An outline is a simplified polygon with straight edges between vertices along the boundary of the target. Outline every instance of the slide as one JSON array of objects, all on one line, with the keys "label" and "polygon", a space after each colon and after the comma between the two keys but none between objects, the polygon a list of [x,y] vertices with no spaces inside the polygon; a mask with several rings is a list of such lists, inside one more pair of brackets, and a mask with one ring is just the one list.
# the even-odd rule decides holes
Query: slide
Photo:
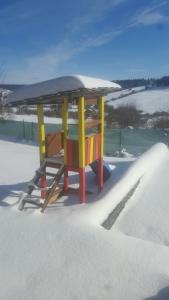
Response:
[{"label": "slide", "polygon": [[[112,170],[107,162],[103,161],[103,178],[104,182],[110,177]],[[97,160],[92,163],[90,165],[91,168],[96,175],[97,177],[98,175],[98,160]]]}]

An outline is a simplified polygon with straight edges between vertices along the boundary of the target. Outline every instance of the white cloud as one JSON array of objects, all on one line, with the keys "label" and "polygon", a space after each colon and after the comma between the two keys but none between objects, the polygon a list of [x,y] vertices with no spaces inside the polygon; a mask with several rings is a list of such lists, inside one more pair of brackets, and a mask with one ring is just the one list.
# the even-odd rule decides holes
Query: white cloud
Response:
[{"label": "white cloud", "polygon": [[140,24],[147,25],[152,25],[166,22],[169,19],[162,14],[160,13],[151,13],[149,14],[148,14],[140,16],[139,21]]},{"label": "white cloud", "polygon": [[45,80],[57,76],[59,71],[60,66],[64,64],[72,58],[80,53],[85,51],[87,49],[94,47],[98,47],[102,45],[107,43],[122,32],[118,30],[116,31],[112,31],[108,33],[92,38],[88,38],[84,40],[77,42],[73,42],[66,40],[59,44],[54,47],[50,48],[45,52],[41,53],[38,55],[26,58],[22,63],[16,64],[10,66],[10,70],[7,75],[6,81],[10,82],[29,83]]},{"label": "white cloud", "polygon": [[164,23],[169,22],[169,18],[165,13],[164,9],[167,7],[168,3],[167,1],[163,1],[159,3],[155,3],[139,12],[133,17],[133,21],[132,25],[135,26],[139,25],[143,25],[147,26],[148,25],[152,25]]},{"label": "white cloud", "polygon": [[[39,55],[37,55],[25,58],[22,62],[8,67],[9,71],[6,78],[6,81],[11,81],[26,83],[36,82],[57,76],[58,70],[59,72],[59,67],[75,56],[89,48],[94,47],[98,47],[107,43],[118,35],[122,33],[119,29],[115,30],[91,37],[90,34],[87,38],[82,38],[75,42],[76,36],[72,39],[66,39],[62,42],[52,47],[49,47],[47,51],[39,53]],[[89,10],[88,14],[84,14],[82,17],[78,18],[74,21],[74,25],[78,26],[81,30],[87,25],[101,20],[110,9],[127,0],[93,0],[92,5]],[[71,29],[72,32],[72,26]]]},{"label": "white cloud", "polygon": [[[168,22],[168,18],[162,11],[163,8],[165,8],[168,2],[164,1],[159,3],[155,3],[152,5],[145,8],[137,13],[126,22],[126,25],[103,33],[92,37],[90,33],[87,38],[82,38],[77,41],[75,37],[71,39],[66,39],[61,43],[47,49],[47,51],[39,53],[39,55],[34,56],[25,58],[23,62],[10,66],[10,72],[8,72],[6,80],[11,81],[26,83],[36,82],[50,78],[55,77],[60,74],[61,66],[65,67],[66,63],[79,54],[90,48],[99,47],[112,41],[113,39],[129,30],[130,30],[139,26],[148,26],[161,23],[162,22]],[[92,13],[85,17],[87,18],[76,19],[74,24],[80,24],[84,26],[99,19],[101,12],[101,8],[103,4],[107,0],[98,0],[98,5],[100,2],[100,11],[93,15],[93,20],[92,17]],[[109,5],[116,5],[120,3],[125,0],[114,0],[109,1]],[[97,1],[95,0],[95,4]]]},{"label": "white cloud", "polygon": [[68,25],[71,27],[71,31],[74,32],[80,31],[81,30],[87,26],[98,22],[104,19],[106,15],[106,14],[110,13],[112,9],[113,9],[122,3],[126,1],[127,0],[96,0],[90,1],[92,0],[88,1],[90,2],[86,1],[86,11],[80,16],[76,18]]},{"label": "white cloud", "polygon": [[[0,7],[0,33],[8,33],[21,31],[24,28],[29,26],[34,21],[35,27],[38,19],[40,23],[43,19],[47,19],[50,16],[58,18],[59,14],[59,10],[57,10],[57,1],[53,0],[44,1],[38,0],[37,1],[31,0],[19,0],[7,5],[3,8]],[[73,32],[80,31],[88,25],[92,24],[105,18],[105,15],[109,12],[114,8],[126,0],[79,0],[79,8],[83,7],[82,8],[78,18],[76,14],[76,8],[72,14],[72,21],[70,21],[68,16],[67,24],[68,22],[67,29]],[[76,3],[71,5],[68,0],[64,8],[68,10],[73,7]],[[48,15],[45,15],[47,11]]]},{"label": "white cloud", "polygon": [[38,55],[33,56],[25,58],[22,62],[17,64],[13,65],[10,66],[10,72],[8,72],[8,81],[12,81],[26,83],[30,83],[39,81],[47,79],[56,76],[58,66],[63,63],[64,63],[72,57],[79,52],[79,50],[76,45],[71,43],[68,41],[63,41],[63,42],[55,46],[50,48],[45,52],[43,52]]}]

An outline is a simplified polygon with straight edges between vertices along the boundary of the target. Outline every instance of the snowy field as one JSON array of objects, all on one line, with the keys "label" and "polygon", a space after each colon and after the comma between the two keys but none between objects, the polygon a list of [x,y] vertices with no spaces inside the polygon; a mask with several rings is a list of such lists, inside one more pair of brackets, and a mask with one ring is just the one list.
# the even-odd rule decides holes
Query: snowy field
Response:
[{"label": "snowy field", "polygon": [[125,89],[115,92],[111,93],[106,96],[105,97],[105,101],[108,102],[111,100],[116,100],[116,99],[125,97],[131,94],[137,93],[145,90],[145,86],[140,86],[142,87],[134,87],[129,89]]},{"label": "snowy field", "polygon": [[[45,213],[41,214],[38,210],[27,206],[23,212],[18,211],[18,195],[23,190],[38,166],[38,147],[0,140],[0,235],[1,239],[0,256],[0,299],[11,300],[28,300],[32,299],[41,300],[76,300],[80,299],[103,300],[115,299],[120,300],[169,300],[169,219],[168,215],[169,209],[168,197],[169,193],[169,150],[164,144],[157,144],[136,161],[131,158],[122,159],[114,158],[107,159],[111,165],[113,170],[110,178],[105,184],[104,190],[101,195],[97,195],[96,179],[94,174],[88,169],[87,176],[87,189],[92,190],[92,194],[88,195],[86,206],[80,204],[76,196],[64,197],[55,204],[46,209]],[[116,219],[112,227],[107,230],[102,225],[105,221],[112,218]],[[116,212],[118,205],[126,200],[126,205],[120,214],[111,215],[112,211]],[[76,182],[77,177],[73,174],[70,182]]]},{"label": "snowy field", "polygon": [[108,101],[107,104],[116,108],[120,106],[124,106],[133,105],[139,110],[143,111],[145,113],[154,114],[152,113],[159,112],[169,112],[169,89],[167,88],[160,88],[158,89],[152,89],[138,92],[134,94],[127,96],[124,97],[120,99],[112,101]]},{"label": "snowy field", "polygon": [[[25,114],[21,115],[14,114],[12,115],[11,115],[10,119],[15,121],[19,121],[32,122],[37,123],[37,115],[23,115]],[[45,115],[44,119],[45,123],[54,124],[62,124],[62,118],[54,117],[46,117]],[[69,124],[76,124],[77,122],[77,120],[69,118]]]}]

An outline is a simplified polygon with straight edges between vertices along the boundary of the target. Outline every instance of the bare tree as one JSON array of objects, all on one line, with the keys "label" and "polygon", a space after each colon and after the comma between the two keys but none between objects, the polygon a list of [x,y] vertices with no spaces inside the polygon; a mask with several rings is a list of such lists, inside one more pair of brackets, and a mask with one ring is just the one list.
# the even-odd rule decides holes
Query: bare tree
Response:
[{"label": "bare tree", "polygon": [[155,121],[154,128],[160,129],[164,129],[162,130],[167,129],[169,128],[169,118],[167,117],[161,117],[159,118]]},{"label": "bare tree", "polygon": [[141,117],[141,111],[137,110],[135,106],[129,105],[131,106],[123,106],[116,108],[110,106],[106,107],[105,106],[106,118],[105,117],[107,124],[108,128],[110,126],[114,123],[114,124],[118,124],[119,127],[124,128],[128,127],[129,126],[137,127],[140,125]]},{"label": "bare tree", "polygon": [[[0,117],[4,116],[3,115],[3,109],[4,111],[3,104],[3,89],[0,88]],[[3,70],[4,70],[1,63],[0,68],[0,81],[2,84],[4,72]]]},{"label": "bare tree", "polygon": [[[10,91],[5,89],[3,88],[4,87],[0,88],[0,118],[3,119],[7,116],[5,115],[8,114],[10,110],[10,109],[5,107],[4,104],[4,102],[6,95],[10,93]],[[4,62],[3,64],[2,62],[0,65],[0,84],[2,85],[4,81],[6,75]]]}]

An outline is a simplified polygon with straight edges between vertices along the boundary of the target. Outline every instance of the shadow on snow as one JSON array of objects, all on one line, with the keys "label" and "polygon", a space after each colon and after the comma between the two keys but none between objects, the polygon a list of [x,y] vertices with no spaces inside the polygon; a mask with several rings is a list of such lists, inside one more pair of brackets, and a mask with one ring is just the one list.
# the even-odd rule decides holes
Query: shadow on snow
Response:
[{"label": "shadow on snow", "polygon": [[[127,161],[125,162],[121,162],[109,163],[115,167],[111,174],[109,179],[105,182],[103,190],[101,194],[98,194],[97,178],[92,171],[87,172],[86,177],[86,191],[87,189],[86,202],[91,203],[96,201],[105,196],[110,189],[117,183],[126,172],[133,162],[131,161]],[[21,182],[16,184],[6,185],[0,185],[0,205],[5,207],[12,206],[17,204],[20,193],[24,191],[28,183],[29,182]],[[61,205],[70,206],[79,204],[79,197],[78,193],[76,194],[69,194],[63,197],[56,203],[47,207],[56,207]],[[70,186],[74,185],[78,188],[79,177],[78,174],[72,174],[69,178],[69,182]],[[61,183],[63,183],[63,179],[62,177]],[[12,198],[6,200],[8,197]]]},{"label": "shadow on snow", "polygon": [[[9,185],[0,185],[0,206],[8,206],[15,205],[18,201],[16,201],[16,197],[18,199],[19,196],[22,190],[23,192],[26,187],[27,183],[28,182],[22,182],[18,183]],[[5,201],[7,197],[11,197],[11,199],[7,201]]]},{"label": "shadow on snow", "polygon": [[143,299],[146,300],[169,300],[169,287],[166,287],[164,288],[159,291],[158,292],[157,294],[150,297]]}]

